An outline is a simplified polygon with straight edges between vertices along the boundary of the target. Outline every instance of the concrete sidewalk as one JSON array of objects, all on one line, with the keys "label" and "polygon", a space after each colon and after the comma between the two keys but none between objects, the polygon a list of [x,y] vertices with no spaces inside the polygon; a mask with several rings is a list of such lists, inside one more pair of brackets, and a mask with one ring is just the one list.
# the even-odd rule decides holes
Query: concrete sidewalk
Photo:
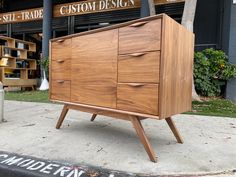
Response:
[{"label": "concrete sidewalk", "polygon": [[158,163],[150,162],[148,157],[133,128],[129,122],[102,116],[98,116],[94,122],[90,122],[90,114],[70,110],[61,129],[57,130],[54,128],[63,105],[51,104],[33,103],[9,101],[5,101],[5,118],[8,122],[0,124],[0,151],[5,151],[10,152],[63,162],[95,166],[109,169],[135,173],[154,175],[188,174],[195,175],[226,173],[231,172],[236,169],[236,119],[230,118],[184,115],[178,115],[174,117],[177,126],[184,139],[185,144],[178,144],[165,121],[150,120],[144,120],[143,125],[154,149],[158,156]]}]

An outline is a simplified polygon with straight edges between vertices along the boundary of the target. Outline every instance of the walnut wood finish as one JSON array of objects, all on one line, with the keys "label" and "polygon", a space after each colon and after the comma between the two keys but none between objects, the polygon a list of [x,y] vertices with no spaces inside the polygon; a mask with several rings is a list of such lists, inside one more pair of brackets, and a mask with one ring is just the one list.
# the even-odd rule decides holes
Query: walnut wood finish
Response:
[{"label": "walnut wood finish", "polygon": [[55,79],[70,80],[71,78],[71,60],[67,59],[59,59],[57,60],[52,60],[52,68],[51,70],[52,74],[52,78]]},{"label": "walnut wood finish", "polygon": [[97,116],[97,114],[93,114],[90,120],[90,121],[94,121]]},{"label": "walnut wood finish", "polygon": [[56,126],[56,129],[60,129],[61,126],[64,120],[66,115],[67,115],[69,109],[67,105],[63,105],[65,106],[63,108],[60,116]]},{"label": "walnut wood finish", "polygon": [[161,60],[160,73],[160,85],[159,102],[160,118],[164,118],[169,117],[176,114],[191,110],[192,96],[191,98],[192,90],[192,81],[193,65],[194,43],[194,37],[193,33],[189,31],[167,16],[164,16],[162,29],[163,33],[162,38]]},{"label": "walnut wood finish", "polygon": [[133,53],[125,55],[119,55],[118,60],[118,82],[134,82],[155,83],[159,83],[159,74],[160,56],[160,52],[142,52],[138,53]]},{"label": "walnut wood finish", "polygon": [[133,83],[129,83],[125,84],[118,84],[117,89],[117,109],[125,110],[130,111],[144,113],[149,114],[158,115],[158,85],[154,84]]},{"label": "walnut wood finish", "polygon": [[70,61],[71,57],[71,39],[60,39],[56,41],[51,44],[51,60],[55,60],[57,61],[69,59]]},{"label": "walnut wood finish", "polygon": [[76,84],[95,84],[112,86],[116,84],[117,80],[117,61],[118,39],[118,30],[113,30],[107,31],[91,34],[84,36],[80,36],[72,39],[72,77],[71,75],[72,81],[72,88],[79,86]]},{"label": "walnut wood finish", "polygon": [[171,117],[165,119],[174,135],[176,138],[177,142],[183,144],[184,142],[175,124]]},{"label": "walnut wood finish", "polygon": [[91,85],[76,85],[72,81],[71,97],[71,101],[74,102],[82,103],[90,105],[100,106],[103,107],[116,108],[116,85],[112,86],[106,85],[95,85],[97,84]]},{"label": "walnut wood finish", "polygon": [[53,99],[57,99],[65,101],[70,101],[70,94],[71,90],[70,85],[70,81],[62,80],[53,80],[51,81],[50,98]]},{"label": "walnut wood finish", "polygon": [[71,93],[73,102],[76,102],[93,105],[114,108],[116,108],[116,100],[117,66],[118,35],[118,30],[112,30],[94,34],[90,34],[86,36],[80,36],[76,38],[72,39],[72,68],[71,85],[72,89]]},{"label": "walnut wood finish", "polygon": [[124,54],[138,52],[152,51],[156,50],[160,50],[161,42],[161,21],[159,18],[158,20],[137,22],[127,26],[119,29],[119,54]]},{"label": "walnut wood finish", "polygon": [[146,135],[140,120],[138,117],[134,116],[130,116],[130,119],[135,129],[137,134],[145,149],[151,161],[156,162],[157,162],[157,159],[154,151]]}]

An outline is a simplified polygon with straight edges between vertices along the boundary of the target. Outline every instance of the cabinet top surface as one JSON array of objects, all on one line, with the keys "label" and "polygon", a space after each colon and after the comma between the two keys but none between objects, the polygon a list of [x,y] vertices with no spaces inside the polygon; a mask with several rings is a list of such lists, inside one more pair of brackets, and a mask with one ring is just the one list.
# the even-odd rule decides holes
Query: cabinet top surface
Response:
[{"label": "cabinet top surface", "polygon": [[126,22],[120,24],[112,25],[107,27],[103,27],[98,29],[88,31],[74,34],[61,37],[52,39],[50,40],[51,42],[56,41],[61,39],[65,39],[73,37],[80,36],[93,33],[109,30],[118,28],[126,26],[137,22],[146,21],[150,20],[161,19],[166,16],[168,15],[165,14],[158,14],[160,15],[156,15],[147,17],[134,20]]}]

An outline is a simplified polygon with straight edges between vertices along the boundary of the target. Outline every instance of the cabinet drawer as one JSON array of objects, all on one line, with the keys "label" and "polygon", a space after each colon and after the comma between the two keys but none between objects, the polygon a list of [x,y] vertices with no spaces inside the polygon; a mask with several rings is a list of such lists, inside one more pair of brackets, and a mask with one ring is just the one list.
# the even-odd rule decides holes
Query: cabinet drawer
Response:
[{"label": "cabinet drawer", "polygon": [[159,81],[159,74],[160,56],[160,52],[143,52],[139,53],[135,53],[123,55],[118,56],[118,82],[135,82],[158,83]]},{"label": "cabinet drawer", "polygon": [[60,59],[62,60],[52,60],[51,63],[51,73],[52,79],[57,79],[70,80],[71,66],[71,60],[66,59],[66,60],[64,59]]},{"label": "cabinet drawer", "polygon": [[158,85],[156,84],[147,84],[131,83],[129,84],[118,84],[117,91],[117,109],[135,112],[150,114],[154,115],[158,115]]},{"label": "cabinet drawer", "polygon": [[54,40],[51,44],[51,59],[54,60],[61,60],[70,59],[71,57],[71,40],[70,38],[68,39],[62,39],[55,41]]},{"label": "cabinet drawer", "polygon": [[161,38],[161,19],[158,19],[154,21],[148,21],[138,22],[128,26],[119,29],[119,54],[124,54],[129,53],[140,52],[149,51],[160,50]]},{"label": "cabinet drawer", "polygon": [[54,100],[70,101],[70,92],[71,88],[70,88],[71,86],[70,81],[60,80],[52,80],[50,93],[51,95],[51,97],[50,98]]},{"label": "cabinet drawer", "polygon": [[79,84],[72,81],[72,88],[71,97],[71,101],[74,102],[92,105],[97,106],[107,107],[112,108],[116,108],[116,85],[110,86],[112,85],[79,85]]}]

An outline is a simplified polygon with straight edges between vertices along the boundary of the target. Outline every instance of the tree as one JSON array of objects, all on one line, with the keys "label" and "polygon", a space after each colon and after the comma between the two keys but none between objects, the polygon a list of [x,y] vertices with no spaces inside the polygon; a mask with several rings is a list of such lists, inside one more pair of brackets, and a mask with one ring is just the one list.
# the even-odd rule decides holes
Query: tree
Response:
[{"label": "tree", "polygon": [[148,0],[149,6],[149,8],[150,16],[156,15],[155,7],[154,0]]},{"label": "tree", "polygon": [[[193,27],[195,15],[197,3],[197,0],[186,0],[185,2],[183,15],[182,18],[181,24],[187,28],[189,30],[193,32]],[[196,92],[194,83],[194,79],[193,77],[192,90],[192,99],[197,101],[201,101],[201,100],[197,93]]]},{"label": "tree", "polygon": [[[184,11],[183,13],[182,20],[181,24],[187,28],[189,30],[193,32],[193,27],[195,16],[196,8],[197,4],[197,0],[185,0]],[[145,3],[148,2],[149,11],[149,15],[151,16],[156,14],[155,9],[155,7],[154,0],[142,0],[141,2],[143,7],[144,5],[145,7]],[[196,92],[194,83],[194,79],[193,77],[192,90],[192,100],[201,101],[201,100],[197,93]]]}]

